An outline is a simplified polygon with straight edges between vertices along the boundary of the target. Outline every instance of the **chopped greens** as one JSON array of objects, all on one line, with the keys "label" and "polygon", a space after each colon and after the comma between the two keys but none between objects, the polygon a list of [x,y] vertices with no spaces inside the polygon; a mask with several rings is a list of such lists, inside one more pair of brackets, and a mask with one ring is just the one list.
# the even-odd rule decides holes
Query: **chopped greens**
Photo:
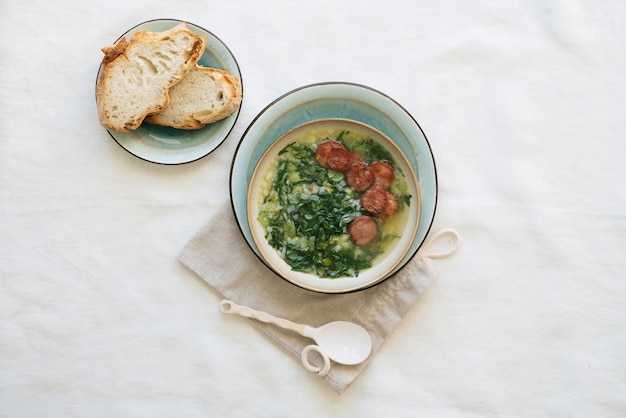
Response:
[{"label": "chopped greens", "polygon": [[[373,261],[396,236],[382,233],[374,243],[364,246],[358,246],[350,238],[347,228],[351,221],[365,213],[360,203],[360,194],[347,185],[344,174],[321,167],[316,161],[315,152],[318,143],[330,139],[326,136],[315,142],[291,142],[279,152],[273,167],[267,175],[267,189],[262,191],[262,201],[258,219],[265,229],[267,241],[295,271],[307,272],[326,278],[357,276],[359,272],[372,266]],[[344,143],[349,150],[359,152],[365,161],[385,160],[393,163],[393,159],[387,150],[371,138],[343,131],[332,139]],[[410,198],[404,177],[400,171],[392,187],[398,198],[401,208],[409,204]]]}]

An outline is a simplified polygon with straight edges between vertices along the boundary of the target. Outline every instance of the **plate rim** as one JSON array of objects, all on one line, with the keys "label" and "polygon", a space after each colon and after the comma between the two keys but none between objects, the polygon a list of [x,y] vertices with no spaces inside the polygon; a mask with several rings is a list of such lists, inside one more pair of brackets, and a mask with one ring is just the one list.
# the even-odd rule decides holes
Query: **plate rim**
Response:
[{"label": "plate rim", "polygon": [[[216,141],[215,145],[206,152],[201,155],[186,159],[171,162],[152,159],[147,156],[134,152],[123,145],[108,128],[104,128],[110,137],[124,150],[131,155],[139,159],[153,164],[169,166],[173,166],[189,164],[200,160],[211,154],[225,142],[235,128],[243,104],[244,88],[243,78],[239,64],[235,56],[226,43],[214,33],[195,23],[183,19],[167,18],[154,18],[139,23],[126,30],[115,40],[113,44],[118,43],[121,39],[142,26],[159,22],[165,22],[175,24],[184,23],[191,26],[199,29],[207,33],[219,43],[229,54],[237,70],[241,87],[242,101],[234,113],[227,118],[233,118],[231,125],[221,138]],[[98,67],[96,74],[95,85],[97,86],[98,81],[102,68],[102,60]],[[93,90],[97,104],[97,98],[96,89]]]},{"label": "plate rim", "polygon": [[[235,149],[231,163],[229,178],[229,185],[230,205],[239,231],[247,246],[261,263],[272,273],[284,281],[302,289],[323,294],[346,294],[365,290],[392,278],[405,267],[416,256],[426,240],[432,228],[437,210],[439,195],[439,179],[437,165],[430,142],[423,129],[410,112],[395,99],[377,89],[361,83],[346,81],[321,81],[300,86],[285,92],[267,104],[252,120],[244,131]],[[418,129],[424,139],[432,163],[434,178],[434,188],[432,216],[427,223],[423,237],[409,257],[400,263],[396,270],[383,279],[370,284],[364,287],[342,291],[331,292],[307,288],[286,279],[273,270],[254,249],[246,237],[245,232],[237,215],[233,189],[233,182],[234,170],[240,150],[250,131],[258,121],[262,117],[273,107],[290,96],[307,89],[325,86],[344,86],[367,90],[385,98],[394,104],[398,110],[404,113]],[[279,115],[271,121],[278,119]],[[393,120],[397,119],[388,115]],[[374,103],[370,105],[376,107]]]}]

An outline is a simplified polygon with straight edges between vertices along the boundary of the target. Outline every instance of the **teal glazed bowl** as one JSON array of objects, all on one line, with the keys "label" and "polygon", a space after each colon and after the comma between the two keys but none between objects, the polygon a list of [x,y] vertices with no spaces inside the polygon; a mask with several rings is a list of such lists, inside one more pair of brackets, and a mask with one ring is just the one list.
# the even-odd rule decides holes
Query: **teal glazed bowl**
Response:
[{"label": "teal glazed bowl", "polygon": [[321,119],[347,119],[365,124],[379,131],[390,139],[406,157],[417,179],[420,195],[418,228],[406,254],[382,279],[356,286],[336,287],[330,290],[322,287],[294,284],[309,290],[325,293],[342,293],[356,291],[369,287],[389,278],[408,263],[424,242],[433,222],[436,209],[438,192],[436,164],[429,143],[419,124],[403,107],[390,97],[372,88],[358,84],[342,82],[326,82],[301,87],[285,94],[271,103],[259,113],[246,130],[235,152],[230,172],[230,197],[235,217],[242,235],[253,252],[267,267],[282,277],[264,258],[254,239],[248,217],[248,191],[256,167],[262,157],[275,141],[298,126]]}]

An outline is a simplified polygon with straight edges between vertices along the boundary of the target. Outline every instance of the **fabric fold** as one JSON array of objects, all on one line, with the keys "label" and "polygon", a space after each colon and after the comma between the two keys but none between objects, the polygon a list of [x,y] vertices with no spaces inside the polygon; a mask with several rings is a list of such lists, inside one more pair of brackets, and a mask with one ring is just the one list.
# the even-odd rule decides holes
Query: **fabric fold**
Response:
[{"label": "fabric fold", "polygon": [[[347,366],[334,363],[323,379],[339,394],[343,393],[372,359],[387,337],[438,274],[439,270],[424,249],[420,249],[407,265],[393,276],[375,286],[359,291],[343,294],[323,294],[300,288],[279,277],[263,264],[250,249],[238,228],[231,206],[225,203],[215,214],[191,239],[179,253],[177,260],[195,273],[221,296],[241,305],[245,305],[299,323],[303,323],[316,327],[335,320],[345,320],[354,322],[364,327],[370,333],[373,343],[372,353],[365,362],[355,366]],[[299,359],[303,350],[312,343],[310,339],[270,324],[256,323],[261,330],[295,357]]]}]

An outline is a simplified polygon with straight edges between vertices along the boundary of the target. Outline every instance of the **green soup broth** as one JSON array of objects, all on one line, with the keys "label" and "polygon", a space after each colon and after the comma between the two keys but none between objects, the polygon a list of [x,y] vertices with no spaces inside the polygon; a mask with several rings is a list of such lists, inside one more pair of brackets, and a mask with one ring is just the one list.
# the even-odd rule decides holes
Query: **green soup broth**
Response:
[{"label": "green soup broth", "polygon": [[[355,277],[362,271],[371,267],[393,249],[406,227],[411,198],[409,194],[405,174],[386,148],[365,133],[337,128],[319,128],[304,132],[288,144],[282,147],[264,174],[259,195],[259,209],[258,219],[264,229],[267,241],[290,266],[293,270],[314,274],[322,278]],[[394,166],[394,179],[389,189],[398,199],[398,210],[387,219],[377,219],[379,235],[373,243],[360,247],[349,237],[348,226],[356,217],[367,214],[360,203],[361,192],[354,191],[347,183],[344,174],[321,167],[315,159],[315,152],[319,144],[330,139],[342,143],[349,152],[358,152],[364,162],[387,161]]]}]

